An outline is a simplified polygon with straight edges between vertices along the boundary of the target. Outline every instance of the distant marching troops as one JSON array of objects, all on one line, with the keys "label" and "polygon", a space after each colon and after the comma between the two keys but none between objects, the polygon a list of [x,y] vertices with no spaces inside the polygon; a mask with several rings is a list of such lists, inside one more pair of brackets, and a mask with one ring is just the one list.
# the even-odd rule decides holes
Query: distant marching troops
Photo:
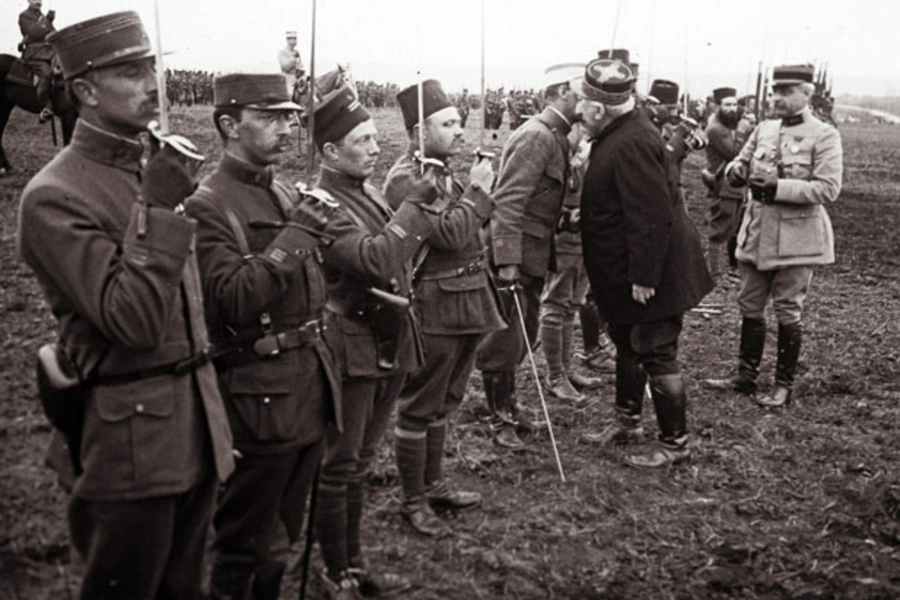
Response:
[{"label": "distant marching troops", "polygon": [[[73,546],[85,560],[80,598],[199,598],[207,527],[214,525],[209,593],[216,600],[277,600],[288,561],[287,551],[305,527],[307,502],[316,506],[306,530],[319,541],[322,584],[329,598],[347,600],[396,594],[410,587],[410,580],[370,562],[363,548],[366,477],[392,417],[403,521],[418,535],[441,536],[452,532],[440,512],[476,509],[484,499],[454,485],[442,466],[449,429],[474,369],[480,369],[495,443],[514,451],[539,431],[517,392],[516,371],[540,338],[549,373],[541,382],[558,401],[578,403],[601,382],[572,366],[574,317],[590,291],[600,315],[582,317],[595,341],[600,317],[615,347],[614,417],[607,428],[586,437],[594,444],[643,443],[642,405],[648,389],[660,431],[658,443],[624,457],[629,466],[658,469],[690,458],[686,386],[676,356],[686,313],[712,289],[731,236],[741,275],[738,303],[742,316],[737,374],[705,382],[711,389],[734,390],[771,409],[791,403],[801,344],[802,311],[815,266],[834,262],[834,240],[825,206],[837,199],[841,186],[841,141],[837,130],[816,118],[810,108],[817,90],[811,65],[777,67],[773,77],[775,118],[752,128],[740,115],[734,88],[716,88],[704,177],[710,189],[712,230],[707,257],[684,207],[680,164],[707,138],[678,112],[678,84],[657,79],[646,99],[635,92],[636,68],[624,50],[603,51],[591,62],[555,65],[544,72],[543,111],[522,122],[502,149],[496,181],[491,157],[477,157],[463,181],[449,167],[461,155],[469,97],[453,102],[436,79],[403,88],[365,84],[359,97],[345,86],[329,94],[315,107],[312,137],[322,161],[314,189],[287,184],[275,169],[293,142],[298,107],[290,98],[290,77],[303,74],[292,31],[281,57],[282,74],[223,74],[212,81],[213,124],[225,151],[214,171],[196,185],[200,156],[187,139],[154,129],[157,90],[152,49],[137,13],[121,11],[55,31],[34,0],[25,13],[30,45],[52,43],[71,97],[82,113],[72,143],[30,181],[21,199],[18,245],[59,321],[59,344],[42,348],[39,375],[42,403],[56,429],[48,459],[72,494],[68,517]],[[410,145],[390,169],[382,191],[370,181],[380,155],[379,132],[365,105],[384,106],[387,91],[400,108]],[[772,393],[762,394],[757,381],[766,333],[764,310],[771,297],[778,323],[775,381]],[[490,118],[502,113],[502,89],[483,98]],[[149,155],[141,140],[152,129]]]}]

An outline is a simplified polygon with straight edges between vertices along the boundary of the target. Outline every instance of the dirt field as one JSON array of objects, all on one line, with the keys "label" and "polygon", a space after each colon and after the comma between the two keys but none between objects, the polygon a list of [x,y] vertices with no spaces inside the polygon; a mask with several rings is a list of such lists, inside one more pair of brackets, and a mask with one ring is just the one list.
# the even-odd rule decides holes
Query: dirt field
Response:
[{"label": "dirt field", "polygon": [[[603,450],[580,443],[581,435],[602,428],[611,417],[612,386],[604,386],[584,409],[550,405],[568,483],[560,484],[548,438],[540,438],[523,453],[509,454],[495,449],[485,427],[463,414],[448,443],[447,470],[455,484],[480,491],[486,499],[483,511],[453,516],[455,535],[435,542],[410,535],[399,517],[399,491],[388,445],[384,447],[364,526],[369,555],[374,565],[409,575],[417,586],[403,597],[416,599],[531,598],[660,598],[883,599],[900,597],[900,329],[900,128],[846,128],[844,192],[830,211],[837,238],[837,264],[817,271],[805,316],[805,340],[794,407],[784,413],[767,413],[737,397],[702,391],[699,380],[734,368],[739,320],[732,293],[718,296],[727,303],[724,314],[707,319],[695,313],[687,317],[681,354],[689,385],[693,459],[688,465],[657,473],[638,472],[621,465],[620,450]],[[41,460],[49,432],[35,396],[33,361],[38,345],[53,338],[53,322],[30,271],[16,261],[14,243],[18,197],[25,183],[54,153],[46,127],[38,127],[34,116],[16,112],[7,131],[6,148],[17,170],[0,183],[0,597],[42,600],[72,597],[76,588],[65,525],[65,498]],[[173,130],[189,135],[214,163],[220,151],[209,120],[209,108],[174,113]],[[376,113],[384,137],[377,185],[406,143],[398,113]],[[691,213],[704,231],[705,197],[699,180],[700,156],[690,158],[685,173]],[[772,315],[762,379],[769,386],[773,370],[775,327]],[[519,375],[524,404],[537,411],[538,400],[526,368]],[[467,411],[482,405],[478,377],[471,384]],[[301,175],[301,160],[291,158],[284,173],[295,180]],[[473,114],[468,133],[472,148],[478,143],[478,116]],[[297,573],[291,575],[282,598],[296,597]],[[648,439],[656,433],[651,409],[647,406]],[[508,134],[505,124],[499,140],[489,142],[499,146]]]}]

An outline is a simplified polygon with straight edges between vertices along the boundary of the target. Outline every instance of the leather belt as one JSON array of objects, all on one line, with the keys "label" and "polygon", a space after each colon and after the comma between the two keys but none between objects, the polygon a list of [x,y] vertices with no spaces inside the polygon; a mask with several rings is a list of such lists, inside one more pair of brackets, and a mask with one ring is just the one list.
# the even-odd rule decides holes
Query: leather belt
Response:
[{"label": "leather belt", "polygon": [[227,348],[214,359],[217,370],[222,371],[257,362],[276,356],[288,351],[303,347],[312,346],[321,339],[325,326],[321,317],[306,322],[295,328],[276,333],[271,333],[263,336],[249,344]]},{"label": "leather belt", "polygon": [[417,278],[420,281],[428,281],[446,279],[475,274],[483,271],[486,267],[486,261],[480,260],[455,268],[433,271],[425,271],[420,273]]},{"label": "leather belt", "polygon": [[327,299],[326,309],[340,316],[356,321],[365,321],[365,316],[363,303],[352,304],[344,300],[332,297]]},{"label": "leather belt", "polygon": [[88,383],[95,385],[119,385],[132,382],[166,375],[179,376],[192,372],[210,362],[212,357],[209,348],[191,357],[178,361],[154,367],[121,374],[99,375],[89,378]]}]

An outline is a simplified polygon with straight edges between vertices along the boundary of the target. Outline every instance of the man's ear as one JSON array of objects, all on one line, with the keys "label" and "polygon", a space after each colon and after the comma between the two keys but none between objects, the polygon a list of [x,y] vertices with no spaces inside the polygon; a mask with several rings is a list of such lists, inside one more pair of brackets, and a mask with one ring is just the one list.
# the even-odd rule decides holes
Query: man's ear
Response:
[{"label": "man's ear", "polygon": [[69,85],[72,94],[77,98],[80,105],[85,106],[96,107],[98,103],[96,92],[96,86],[94,82],[87,78],[83,77],[77,77],[71,81]]},{"label": "man's ear", "polygon": [[320,151],[323,157],[327,159],[332,162],[336,161],[339,157],[338,151],[336,145],[331,142],[326,142],[322,147]]},{"label": "man's ear", "polygon": [[218,119],[219,126],[226,139],[230,139],[234,140],[239,139],[239,125],[240,121],[231,115],[225,114],[221,114]]}]

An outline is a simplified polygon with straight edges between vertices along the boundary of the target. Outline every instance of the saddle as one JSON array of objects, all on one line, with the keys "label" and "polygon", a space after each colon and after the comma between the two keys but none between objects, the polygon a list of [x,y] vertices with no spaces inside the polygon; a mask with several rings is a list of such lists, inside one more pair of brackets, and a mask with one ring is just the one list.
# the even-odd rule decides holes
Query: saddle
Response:
[{"label": "saddle", "polygon": [[36,87],[37,77],[27,65],[18,58],[12,64],[6,77],[6,82],[25,87]]}]

